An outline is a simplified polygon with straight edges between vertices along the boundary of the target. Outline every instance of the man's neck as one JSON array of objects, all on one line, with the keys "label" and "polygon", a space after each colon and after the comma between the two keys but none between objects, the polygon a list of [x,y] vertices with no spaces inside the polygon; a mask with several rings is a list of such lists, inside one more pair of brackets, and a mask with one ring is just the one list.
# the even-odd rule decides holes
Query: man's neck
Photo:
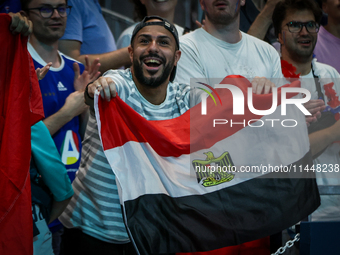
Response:
[{"label": "man's neck", "polygon": [[34,35],[31,35],[30,39],[30,43],[42,59],[47,63],[52,62],[52,67],[56,68],[60,67],[61,63],[61,60],[58,53],[58,40],[54,43],[50,44],[46,44],[39,41],[37,39]]},{"label": "man's neck", "polygon": [[309,60],[301,61],[299,61],[295,60],[288,55],[283,52],[282,53],[282,59],[293,65],[297,70],[296,69],[296,74],[300,74],[302,76],[309,74],[309,73],[311,70],[312,55]]},{"label": "man's neck", "polygon": [[220,25],[211,23],[207,18],[205,23],[204,28],[208,33],[217,38],[228,43],[235,43],[239,42],[242,38],[241,31],[240,33],[239,26],[239,18],[232,23],[227,25]]},{"label": "man's neck", "polygon": [[328,20],[328,24],[325,26],[324,27],[328,32],[332,34],[338,38],[340,38],[340,22],[338,21],[336,21],[329,17]]},{"label": "man's neck", "polygon": [[156,88],[151,88],[147,86],[140,84],[136,78],[134,76],[133,79],[135,83],[138,90],[143,97],[152,104],[155,105],[159,105],[165,101],[167,93],[167,87],[169,82],[168,80],[161,85]]}]

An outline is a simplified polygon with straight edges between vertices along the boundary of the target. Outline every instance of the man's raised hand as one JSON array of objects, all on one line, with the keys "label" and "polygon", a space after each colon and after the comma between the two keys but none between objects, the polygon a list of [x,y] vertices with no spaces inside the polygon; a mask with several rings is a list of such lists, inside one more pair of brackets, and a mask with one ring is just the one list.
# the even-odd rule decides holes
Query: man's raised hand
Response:
[{"label": "man's raised hand", "polygon": [[94,82],[100,75],[99,69],[101,65],[99,62],[99,58],[97,58],[92,62],[92,66],[90,63],[89,58],[86,54],[85,59],[85,72],[86,70],[89,74],[89,76],[90,82]]},{"label": "man's raised hand", "polygon": [[100,75],[100,73],[98,70],[100,66],[99,59],[100,58],[95,59],[92,64],[91,66],[90,63],[87,56],[86,56],[85,60],[86,60],[85,70],[81,75],[80,72],[79,64],[76,62],[73,63],[73,67],[75,75],[74,78],[74,87],[76,91],[84,91],[88,83],[95,81]]},{"label": "man's raised hand", "polygon": [[49,62],[47,65],[42,68],[38,68],[34,71],[36,71],[36,74],[38,78],[38,80],[42,80],[45,76],[49,70],[52,65],[52,62]]}]

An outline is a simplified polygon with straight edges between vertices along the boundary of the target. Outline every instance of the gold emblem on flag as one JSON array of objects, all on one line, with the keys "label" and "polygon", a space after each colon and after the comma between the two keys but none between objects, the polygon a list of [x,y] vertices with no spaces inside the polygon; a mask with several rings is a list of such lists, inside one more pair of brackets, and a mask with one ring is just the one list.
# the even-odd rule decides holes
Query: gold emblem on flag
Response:
[{"label": "gold emblem on flag", "polygon": [[192,164],[196,173],[196,176],[199,184],[200,182],[204,187],[208,187],[231,181],[234,177],[233,167],[234,165],[231,158],[229,152],[225,152],[221,155],[219,157],[215,158],[213,153],[209,151],[210,152],[203,153],[207,156],[205,160],[199,160],[197,159],[192,161]]}]

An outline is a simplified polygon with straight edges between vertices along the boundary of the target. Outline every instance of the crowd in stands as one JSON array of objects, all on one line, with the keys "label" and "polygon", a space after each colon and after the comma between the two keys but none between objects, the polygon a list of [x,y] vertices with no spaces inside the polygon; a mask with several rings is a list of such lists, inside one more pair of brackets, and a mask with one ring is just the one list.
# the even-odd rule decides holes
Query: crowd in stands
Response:
[{"label": "crowd in stands", "polygon": [[[176,24],[176,0],[131,0],[134,6],[136,23],[126,29],[118,38],[114,38],[102,14],[98,0],[31,0],[11,1],[5,0],[0,3],[0,12],[11,16],[10,29],[15,36],[29,37],[27,48],[33,60],[41,93],[45,118],[31,127],[31,157],[30,172],[32,192],[33,237],[33,255],[102,254],[137,254],[127,231],[121,209],[116,178],[103,151],[93,104],[94,94],[99,91],[101,97],[109,101],[118,93],[121,99],[147,120],[168,120],[182,115],[201,100],[190,99],[190,78],[202,78],[209,84],[220,83],[227,75],[240,75],[250,80],[254,94],[269,94],[278,83],[274,80],[296,78],[300,79],[302,87],[310,90],[311,100],[304,106],[313,114],[306,118],[306,127],[320,123],[321,128],[309,132],[310,149],[316,165],[340,165],[340,74],[340,1],[333,0],[198,0],[205,16],[201,26],[188,31]],[[340,195],[321,196],[321,206],[309,216],[311,221],[340,221]],[[270,254],[268,237],[233,247],[227,247],[214,251],[180,254]],[[340,185],[340,176],[316,173],[318,185]],[[284,68],[288,66],[294,71],[289,78]],[[328,23],[320,25],[322,16],[327,16]],[[331,113],[330,123],[324,116]]]}]

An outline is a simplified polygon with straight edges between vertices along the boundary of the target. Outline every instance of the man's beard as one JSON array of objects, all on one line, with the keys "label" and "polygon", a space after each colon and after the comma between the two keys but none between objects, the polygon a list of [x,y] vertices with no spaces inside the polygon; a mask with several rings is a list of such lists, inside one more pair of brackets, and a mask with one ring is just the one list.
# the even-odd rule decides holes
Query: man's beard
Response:
[{"label": "man's beard", "polygon": [[300,49],[297,47],[292,48],[290,45],[288,45],[286,46],[289,53],[291,59],[299,63],[304,63],[309,61],[312,59],[313,53],[315,47],[316,41],[313,41],[313,39],[311,39],[312,46],[308,49]]},{"label": "man's beard", "polygon": [[56,42],[63,36],[64,32],[65,31],[59,31],[61,32],[52,34],[45,31],[33,31],[34,36],[41,42],[48,45],[52,44]]},{"label": "man's beard", "polygon": [[291,57],[295,60],[293,61],[304,63],[307,61],[311,61],[309,60],[312,59],[313,54],[313,50],[307,51],[305,51],[307,50],[303,51],[298,50],[294,52]]},{"label": "man's beard", "polygon": [[156,88],[165,82],[168,78],[174,67],[174,59],[167,64],[165,66],[161,75],[157,77],[152,77],[148,78],[144,76],[143,71],[143,59],[147,57],[156,57],[162,59],[163,64],[165,63],[165,59],[155,54],[151,54],[140,59],[140,61],[134,58],[132,63],[133,67],[134,74],[139,83],[146,86],[153,88]]}]

